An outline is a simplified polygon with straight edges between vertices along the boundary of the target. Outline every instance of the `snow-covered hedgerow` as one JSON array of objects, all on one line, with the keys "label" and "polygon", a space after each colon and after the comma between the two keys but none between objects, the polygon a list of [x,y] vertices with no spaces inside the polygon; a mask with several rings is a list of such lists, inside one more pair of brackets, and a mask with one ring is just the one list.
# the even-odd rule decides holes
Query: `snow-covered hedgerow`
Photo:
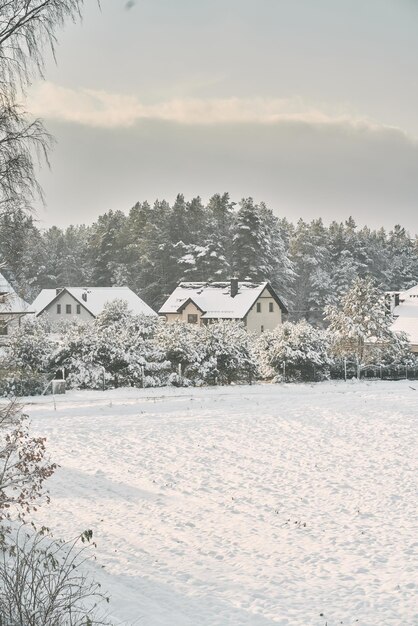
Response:
[{"label": "snow-covered hedgerow", "polygon": [[164,351],[166,359],[171,363],[170,383],[176,385],[229,384],[233,382],[249,382],[255,378],[257,368],[253,346],[254,340],[245,330],[241,323],[232,321],[220,321],[203,327],[180,322],[169,324],[162,323],[158,328],[154,342]]},{"label": "snow-covered hedgerow", "polygon": [[263,378],[272,379],[277,382],[285,380],[292,381],[322,380],[328,378],[333,361],[330,355],[331,336],[326,330],[315,328],[304,320],[297,323],[286,322],[272,331],[263,333],[258,340],[257,349],[261,375]]},{"label": "snow-covered hedgerow", "polygon": [[175,322],[171,324],[161,322],[158,326],[155,337],[155,343],[164,353],[166,359],[170,364],[170,370],[169,383],[176,386],[198,385],[203,384],[207,375],[207,370],[210,366],[207,362],[208,355],[204,340],[204,333],[202,328],[196,325]]},{"label": "snow-covered hedgerow", "polygon": [[230,384],[234,382],[252,382],[257,375],[257,362],[255,350],[255,338],[247,332],[241,322],[224,320],[203,327],[208,366],[205,373],[205,382],[210,383]]},{"label": "snow-covered hedgerow", "polygon": [[68,385],[73,388],[88,388],[99,389],[105,386],[156,386],[165,384],[168,374],[169,364],[165,361],[163,352],[155,343],[153,339],[158,320],[154,318],[132,315],[125,302],[111,302],[92,324],[76,324],[68,328],[59,347],[54,354],[53,361],[56,368],[63,367],[66,373]]}]

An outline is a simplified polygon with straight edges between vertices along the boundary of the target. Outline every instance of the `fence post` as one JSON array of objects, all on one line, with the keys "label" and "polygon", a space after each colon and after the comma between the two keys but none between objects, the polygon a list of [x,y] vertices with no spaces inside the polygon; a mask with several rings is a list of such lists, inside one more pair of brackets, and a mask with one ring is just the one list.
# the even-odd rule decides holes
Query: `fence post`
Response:
[{"label": "fence post", "polygon": [[283,382],[285,382],[286,374],[286,361],[283,361]]},{"label": "fence post", "polygon": [[182,381],[182,367],[181,363],[179,363],[178,368],[178,373],[180,380],[181,383]]},{"label": "fence post", "polygon": [[406,363],[405,368],[405,376],[407,380],[408,378],[408,367]]},{"label": "fence post", "polygon": [[344,378],[346,382],[347,379],[347,360],[348,359],[344,358]]}]

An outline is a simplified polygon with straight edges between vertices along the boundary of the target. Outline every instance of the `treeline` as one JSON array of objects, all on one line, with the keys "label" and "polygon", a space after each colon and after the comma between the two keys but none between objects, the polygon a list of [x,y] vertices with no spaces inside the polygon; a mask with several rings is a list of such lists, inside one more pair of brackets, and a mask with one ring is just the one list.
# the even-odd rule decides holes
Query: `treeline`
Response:
[{"label": "treeline", "polygon": [[300,219],[297,224],[274,215],[271,209],[248,198],[237,204],[226,194],[215,194],[205,205],[198,196],[189,201],[179,194],[173,204],[158,200],[152,205],[146,202],[138,203],[126,214],[121,211],[110,211],[102,215],[91,226],[79,225],[62,229],[55,227],[40,231],[33,218],[20,211],[7,212],[0,216],[0,254],[5,273],[23,297],[31,301],[42,288],[70,285],[97,286],[128,285],[154,308],[158,308],[180,280],[227,280],[233,275],[242,280],[269,280],[288,304],[292,319],[306,318],[311,322],[321,322],[325,305],[335,303],[341,294],[345,293],[356,277],[372,276],[382,290],[406,288],[418,283],[418,241],[399,225],[389,232],[382,229],[358,228],[352,218],[343,223],[332,222],[328,227],[319,219],[308,223]]}]

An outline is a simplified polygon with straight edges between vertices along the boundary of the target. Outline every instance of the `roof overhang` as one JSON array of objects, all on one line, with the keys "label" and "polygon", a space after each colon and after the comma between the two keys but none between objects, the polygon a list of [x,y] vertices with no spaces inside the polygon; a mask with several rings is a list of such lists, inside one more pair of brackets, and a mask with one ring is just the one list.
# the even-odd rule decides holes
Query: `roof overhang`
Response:
[{"label": "roof overhang", "polygon": [[189,304],[193,304],[203,315],[205,312],[193,299],[194,298],[190,297],[188,299],[183,302],[177,310],[176,313],[182,313],[182,312]]}]

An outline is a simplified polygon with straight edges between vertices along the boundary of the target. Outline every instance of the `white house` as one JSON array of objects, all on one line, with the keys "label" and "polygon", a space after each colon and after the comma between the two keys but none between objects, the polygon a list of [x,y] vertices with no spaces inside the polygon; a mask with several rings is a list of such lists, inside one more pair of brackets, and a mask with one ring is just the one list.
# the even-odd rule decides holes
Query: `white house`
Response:
[{"label": "white house", "polygon": [[19,327],[22,317],[34,312],[33,311],[28,303],[18,296],[10,284],[2,274],[0,274],[0,345],[3,345],[7,343],[7,338],[13,328]]},{"label": "white house", "polygon": [[418,285],[402,292],[398,291],[386,292],[386,301],[389,312],[393,315],[394,321],[392,325],[392,330],[396,332],[405,332],[409,339],[412,351],[418,354]]},{"label": "white house", "polygon": [[249,331],[259,334],[264,331],[273,329],[282,322],[282,315],[287,313],[287,308],[268,282],[259,283],[243,282],[233,279],[229,282],[184,282],[179,284],[160,309],[159,314],[165,318],[168,322],[181,321],[200,325],[221,319],[242,321]]},{"label": "white house", "polygon": [[76,318],[85,321],[91,321],[102,312],[106,304],[118,300],[123,300],[127,302],[130,311],[135,314],[143,314],[149,316],[158,315],[143,300],[127,287],[64,287],[55,289],[43,289],[32,304],[36,316],[47,315],[53,324]]}]

